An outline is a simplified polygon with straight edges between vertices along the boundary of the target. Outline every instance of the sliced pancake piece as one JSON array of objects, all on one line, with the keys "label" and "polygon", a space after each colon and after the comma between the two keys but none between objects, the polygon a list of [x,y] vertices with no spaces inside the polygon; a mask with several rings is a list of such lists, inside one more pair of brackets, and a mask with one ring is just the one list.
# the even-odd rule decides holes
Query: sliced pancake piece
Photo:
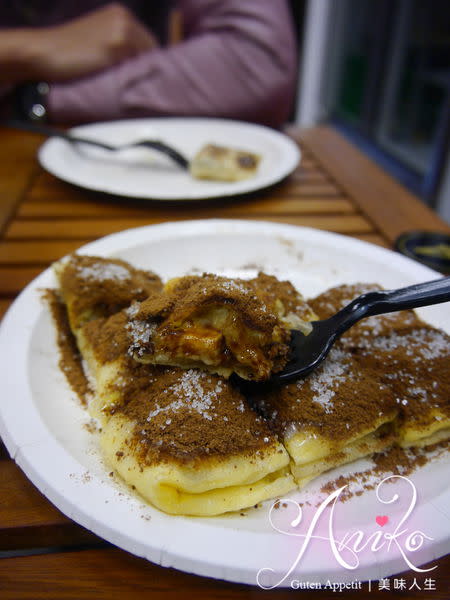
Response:
[{"label": "sliced pancake piece", "polygon": [[[339,345],[352,349],[355,357],[365,370],[370,369],[380,375],[384,383],[392,389],[399,406],[399,416],[396,425],[398,442],[401,446],[427,446],[450,438],[450,339],[447,334],[426,324],[411,309],[365,319],[353,327],[340,338]],[[340,286],[327,291],[309,302],[321,319],[327,318],[361,294],[382,288],[374,284],[357,284]]]},{"label": "sliced pancake piece", "polygon": [[289,470],[289,456],[261,418],[247,405],[243,396],[222,378],[205,372],[139,363],[129,356],[130,332],[127,328],[127,313],[131,309],[126,309],[108,318],[91,321],[82,327],[79,335],[82,351],[93,368],[97,382],[95,399],[90,405],[90,412],[102,422],[101,445],[106,460],[130,486],[134,486],[143,497],[162,510],[174,514],[213,515],[248,507],[266,499],[285,494],[296,486]]},{"label": "sliced pancake piece", "polygon": [[[407,331],[414,327],[424,324],[412,309],[385,314],[367,317],[352,327],[340,338],[339,343],[349,348],[358,346],[361,339],[365,346],[366,338],[370,341],[373,337],[383,335],[392,331]],[[320,319],[327,319],[346,306],[360,295],[384,289],[377,284],[367,283],[358,283],[350,285],[342,285],[327,290],[315,298],[307,301]]]},{"label": "sliced pancake piece", "polygon": [[138,361],[177,366],[184,368],[199,367],[228,377],[233,371],[245,379],[262,380],[269,378],[272,373],[281,370],[286,363],[289,349],[290,329],[294,327],[307,329],[306,319],[313,318],[312,312],[298,292],[287,282],[278,282],[276,278],[261,274],[253,280],[232,279],[210,274],[201,276],[189,276],[168,281],[164,294],[151,297],[140,305],[134,316],[130,320],[130,326],[135,332],[135,340],[132,349],[133,355]]},{"label": "sliced pancake piece", "polygon": [[[83,368],[94,394],[89,400],[88,405],[91,414],[103,421],[105,417],[101,411],[102,406],[99,394],[95,393],[97,387],[107,387],[109,380],[114,379],[116,369],[114,362],[119,356],[125,354],[129,344],[128,338],[123,339],[121,348],[115,327],[112,333],[109,328],[103,326],[108,316],[116,314],[136,300],[142,300],[161,291],[162,283],[158,276],[151,272],[137,269],[122,260],[74,254],[53,265],[59,285],[58,293],[66,309],[69,325],[81,355]],[[90,340],[86,340],[85,328],[89,326],[92,333]],[[119,317],[119,321],[125,326],[126,316]],[[101,326],[95,327],[96,321],[101,321]],[[104,356],[107,348],[108,356]]]},{"label": "sliced pancake piece", "polygon": [[54,270],[58,281],[60,293],[67,308],[70,326],[74,334],[85,323],[93,319],[109,316],[128,306],[134,301],[144,300],[151,295],[161,292],[162,283],[159,277],[152,272],[137,269],[123,260],[73,254],[54,264]]},{"label": "sliced pancake piece", "polygon": [[399,409],[392,391],[370,371],[366,371],[354,359],[349,351],[335,347],[321,366],[308,377],[258,394],[255,399],[256,405],[284,444],[292,459],[292,471],[300,486],[330,468],[385,449],[394,442],[393,425]]},{"label": "sliced pancake piece", "polygon": [[367,368],[371,368],[380,373],[384,382],[391,387],[395,395],[400,411],[397,428],[398,441],[401,446],[427,446],[450,438],[450,337],[442,331],[426,325],[405,331],[395,331],[361,343],[355,354],[355,358]]},{"label": "sliced pancake piece", "polygon": [[136,364],[131,373],[121,375],[127,383],[121,387],[122,403],[117,405],[103,428],[100,440],[105,458],[128,484],[134,486],[141,495],[158,508],[168,513],[203,516],[220,514],[252,506],[261,501],[284,494],[293,489],[295,484],[289,469],[289,455],[261,418],[247,406],[243,397],[223,378],[200,371]]}]

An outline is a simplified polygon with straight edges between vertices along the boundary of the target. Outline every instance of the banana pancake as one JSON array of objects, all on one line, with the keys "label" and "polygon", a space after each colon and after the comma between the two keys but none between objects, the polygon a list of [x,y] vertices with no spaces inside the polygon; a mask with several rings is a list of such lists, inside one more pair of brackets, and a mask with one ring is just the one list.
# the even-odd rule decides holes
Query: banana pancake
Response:
[{"label": "banana pancake", "polygon": [[309,333],[311,320],[329,317],[360,294],[381,288],[371,285],[338,286],[307,303],[290,283],[262,273],[250,280],[231,279],[209,274],[171,279],[164,288],[158,276],[117,259],[73,255],[55,266],[60,293],[95,393],[87,408],[101,423],[100,444],[106,461],[122,479],[153,505],[170,514],[209,516],[242,509],[284,494],[329,469],[385,449],[397,441],[402,445],[428,445],[450,436],[449,336],[423,323],[412,310],[366,319],[344,334],[321,366],[310,377],[259,392],[249,401],[223,376],[235,372],[249,379],[264,380],[285,365],[291,327]]}]

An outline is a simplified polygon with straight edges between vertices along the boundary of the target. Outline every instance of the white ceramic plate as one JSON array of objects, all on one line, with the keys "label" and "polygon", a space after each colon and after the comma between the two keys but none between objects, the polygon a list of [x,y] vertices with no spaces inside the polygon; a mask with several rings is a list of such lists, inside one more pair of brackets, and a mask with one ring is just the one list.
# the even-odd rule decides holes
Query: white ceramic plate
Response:
[{"label": "white ceramic plate", "polygon": [[71,133],[113,145],[119,145],[145,139],[159,139],[178,150],[190,160],[205,143],[212,143],[246,150],[260,154],[262,158],[256,176],[240,182],[220,182],[195,179],[165,156],[149,149],[136,148],[114,153],[84,145],[74,145],[57,138],[48,139],[39,150],[39,160],[43,168],[64,181],[96,191],[134,198],[164,200],[197,200],[231,196],[248,193],[271,185],[281,180],[295,169],[300,159],[300,152],[296,144],[284,134],[260,125],[221,119],[193,118],[161,118],[118,121],[86,125],[72,129]]},{"label": "white ceramic plate", "polygon": [[[333,554],[329,540],[313,539],[291,574],[283,579],[299,554],[302,538],[277,532],[269,522],[270,502],[236,515],[204,519],[168,516],[145,504],[131,492],[110,478],[97,449],[97,436],[86,429],[89,417],[74,397],[57,365],[58,359],[53,326],[47,310],[40,298],[42,289],[55,284],[52,272],[48,269],[26,288],[7,313],[0,329],[0,363],[2,371],[2,399],[0,405],[0,433],[10,453],[35,485],[66,515],[118,546],[161,565],[228,580],[255,584],[258,570],[268,567],[261,575],[261,582],[269,585],[291,585],[291,580],[316,581],[347,581],[380,578],[405,570],[408,566],[397,542],[376,552],[369,549],[357,556],[358,566],[352,570],[342,566]],[[109,236],[83,247],[80,252],[124,258],[139,267],[152,269],[166,278],[198,270],[252,277],[258,269],[289,279],[307,296],[312,296],[331,286],[345,282],[374,281],[390,288],[435,278],[436,273],[400,255],[354,239],[321,231],[278,224],[224,220],[206,220],[164,224],[131,230]],[[411,485],[399,479],[381,491],[382,500],[392,499],[394,492],[399,495],[397,501],[384,505],[372,490],[335,506],[333,533],[339,540],[349,531],[361,530],[364,535],[391,533],[400,526],[402,544],[412,531],[424,532],[424,537],[415,536],[409,547],[416,545],[416,552],[408,551],[407,555],[415,566],[450,552],[450,489],[448,479],[448,455],[426,465],[410,477],[419,496],[410,516],[402,524],[402,516],[412,497]],[[304,531],[313,518],[311,512],[322,483],[349,469],[347,467],[321,478],[301,492],[292,493],[288,499],[312,503],[309,512],[295,531]],[[434,325],[449,329],[449,304],[420,309],[420,314]],[[289,500],[288,506],[272,513],[278,526],[284,529],[297,514],[295,507]],[[381,529],[374,519],[387,515],[390,522]],[[319,528],[327,527],[329,511],[319,521]],[[365,463],[360,460],[354,469],[359,470]]]}]

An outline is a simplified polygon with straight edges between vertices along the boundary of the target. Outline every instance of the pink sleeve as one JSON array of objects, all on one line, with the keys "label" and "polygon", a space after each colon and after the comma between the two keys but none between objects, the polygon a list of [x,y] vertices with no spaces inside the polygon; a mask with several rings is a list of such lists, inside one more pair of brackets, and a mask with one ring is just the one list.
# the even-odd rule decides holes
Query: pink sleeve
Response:
[{"label": "pink sleeve", "polygon": [[295,90],[297,53],[294,33],[286,0],[183,0],[177,4],[182,11],[185,30],[184,41],[172,47],[153,50],[91,77],[64,84],[56,84],[51,87],[49,106],[51,119],[58,122],[89,121],[148,116],[165,116],[169,115],[226,117],[254,121],[277,127],[289,117]]}]

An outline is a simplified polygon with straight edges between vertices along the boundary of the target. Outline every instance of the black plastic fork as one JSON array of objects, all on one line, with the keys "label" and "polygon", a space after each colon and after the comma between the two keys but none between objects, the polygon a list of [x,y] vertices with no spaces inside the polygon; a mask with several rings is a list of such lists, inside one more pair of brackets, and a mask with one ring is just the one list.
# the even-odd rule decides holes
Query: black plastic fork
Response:
[{"label": "black plastic fork", "polygon": [[297,330],[291,330],[291,347],[290,360],[282,371],[273,375],[270,379],[270,383],[284,383],[307,375],[319,366],[326,357],[337,339],[354,324],[366,317],[426,306],[450,301],[450,276],[394,290],[369,292],[358,297],[333,316],[325,320],[311,322],[312,330],[307,336]]},{"label": "black plastic fork", "polygon": [[189,169],[189,161],[179,152],[170,146],[159,140],[143,140],[118,146],[114,146],[98,141],[73,135],[49,126],[18,121],[10,121],[4,124],[12,128],[47,136],[48,137],[56,137],[61,138],[71,143],[84,144],[98,147],[109,151],[116,152],[135,147],[143,147],[152,149],[161,152],[170,158],[177,164],[184,169]]}]

